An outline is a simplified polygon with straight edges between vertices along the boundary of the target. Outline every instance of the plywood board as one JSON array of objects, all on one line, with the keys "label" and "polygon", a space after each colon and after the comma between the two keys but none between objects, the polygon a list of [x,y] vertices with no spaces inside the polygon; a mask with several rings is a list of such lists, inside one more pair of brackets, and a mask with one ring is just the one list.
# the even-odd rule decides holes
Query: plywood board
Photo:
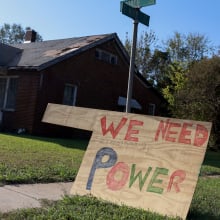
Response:
[{"label": "plywood board", "polygon": [[85,129],[93,131],[89,144],[77,176],[71,191],[72,194],[77,194],[82,195],[91,194],[97,197],[119,204],[126,204],[126,205],[153,211],[165,215],[186,218],[196,185],[200,168],[204,158],[212,123],[158,117],[154,117],[141,115],[82,108],[62,106],[50,104],[45,113],[43,121],[63,125]]}]

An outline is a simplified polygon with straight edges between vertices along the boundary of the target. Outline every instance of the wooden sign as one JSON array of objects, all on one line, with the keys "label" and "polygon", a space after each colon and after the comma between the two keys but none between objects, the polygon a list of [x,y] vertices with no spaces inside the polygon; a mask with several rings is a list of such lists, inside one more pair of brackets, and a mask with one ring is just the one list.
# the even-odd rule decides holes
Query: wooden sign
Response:
[{"label": "wooden sign", "polygon": [[70,193],[82,195],[91,194],[97,197],[116,203],[141,208],[169,216],[178,216],[185,219],[189,208],[196,185],[200,168],[204,158],[211,128],[211,123],[149,116],[93,109],[66,106],[53,104],[49,104],[42,121],[70,127],[72,127],[94,131],[90,140],[77,176]]}]

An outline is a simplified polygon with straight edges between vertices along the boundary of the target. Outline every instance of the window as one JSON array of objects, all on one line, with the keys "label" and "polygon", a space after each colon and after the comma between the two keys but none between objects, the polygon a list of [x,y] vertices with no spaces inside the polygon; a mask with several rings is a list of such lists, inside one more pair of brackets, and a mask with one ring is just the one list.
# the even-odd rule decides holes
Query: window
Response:
[{"label": "window", "polygon": [[0,77],[0,109],[10,110],[14,110],[15,109],[16,93],[17,89],[18,77]]},{"label": "window", "polygon": [[117,56],[106,51],[100,49],[96,49],[95,55],[98,60],[101,60],[105,62],[109,63],[113,65],[116,65],[117,63]]},{"label": "window", "polygon": [[70,84],[66,84],[64,89],[63,104],[66,105],[75,106],[76,102],[77,88],[77,86],[75,85]]},{"label": "window", "polygon": [[[130,104],[131,111],[132,109],[135,110],[133,109],[141,110],[142,108],[141,104],[135,99],[131,99]],[[118,104],[119,106],[123,106],[124,108],[124,113],[126,109],[127,99],[126,97],[119,96],[118,99]]]},{"label": "window", "polygon": [[155,111],[156,105],[152,103],[150,103],[148,109],[148,114],[151,115],[155,115]]}]

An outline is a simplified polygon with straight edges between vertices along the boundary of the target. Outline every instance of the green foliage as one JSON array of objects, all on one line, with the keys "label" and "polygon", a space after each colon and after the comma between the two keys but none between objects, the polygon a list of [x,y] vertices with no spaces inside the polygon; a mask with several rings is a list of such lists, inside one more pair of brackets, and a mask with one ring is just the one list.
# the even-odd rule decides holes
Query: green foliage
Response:
[{"label": "green foliage", "polygon": [[[6,23],[1,26],[0,27],[0,41],[1,43],[10,44],[19,43],[23,43],[26,30],[31,30],[31,28],[30,27],[26,27],[25,29],[19,24],[15,24],[15,23],[11,25],[7,23]],[[36,41],[41,41],[43,40],[41,36],[37,33],[36,37]]]},{"label": "green foliage", "polygon": [[0,41],[3,43],[7,44],[17,43],[21,43],[23,40],[25,33],[24,29],[20,26],[22,25],[11,24],[13,25],[7,24],[6,23],[1,27],[0,32]]},{"label": "green foliage", "polygon": [[201,60],[206,57],[211,56],[214,51],[214,47],[210,46],[210,42],[206,36],[198,33],[189,33],[188,35],[182,34],[178,32],[174,32],[174,35],[165,42],[165,49],[170,55],[171,61],[174,62],[176,61],[185,63],[188,65],[193,62]]},{"label": "green foliage", "polygon": [[167,101],[168,101],[170,110],[173,112],[175,107],[176,96],[179,92],[184,86],[187,81],[186,74],[184,69],[179,62],[175,62],[171,64],[170,64],[167,69],[167,77],[169,80],[170,81],[165,88],[162,89],[163,96],[164,96]]},{"label": "green foliage", "polygon": [[160,50],[156,49],[150,59],[149,66],[150,72],[146,75],[147,78],[154,86],[156,88],[160,91],[169,83],[169,78],[167,73],[169,68],[170,62],[170,57],[168,52],[164,52]]},{"label": "green foliage", "polygon": [[214,57],[209,59],[204,59],[191,65],[187,74],[187,80],[183,88],[179,92],[175,94],[175,105],[173,109],[173,115],[180,118],[191,119],[205,121],[210,121],[213,123],[212,132],[212,139],[217,141],[220,136],[220,97],[218,93],[218,89],[220,85],[220,57]]},{"label": "green foliage", "polygon": [[[142,33],[139,38],[137,42],[136,55],[135,59],[135,63],[139,71],[147,78],[149,78],[150,68],[150,62],[152,55],[152,50],[157,40],[155,33],[152,31],[148,32],[150,33],[144,32]],[[125,46],[125,47],[128,52],[129,55],[131,52],[132,41],[126,35]]]}]

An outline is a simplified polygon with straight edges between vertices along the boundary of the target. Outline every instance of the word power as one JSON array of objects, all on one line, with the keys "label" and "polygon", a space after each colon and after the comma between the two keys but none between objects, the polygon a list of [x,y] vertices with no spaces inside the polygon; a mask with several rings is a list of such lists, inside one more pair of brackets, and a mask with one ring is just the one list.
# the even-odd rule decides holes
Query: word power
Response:
[{"label": "word power", "polygon": [[[135,175],[136,169],[136,164],[132,164],[131,168],[129,168],[129,165],[124,162],[117,162],[117,158],[118,158],[117,154],[113,149],[108,147],[105,147],[100,149],[97,153],[92,166],[87,183],[86,188],[87,190],[91,190],[92,184],[96,169],[111,168],[106,177],[106,184],[109,189],[115,191],[120,190],[124,187],[129,179],[129,188],[131,188],[135,181],[139,178],[139,190],[141,191],[144,185],[146,180],[151,172],[153,172],[153,175],[147,188],[146,191],[156,193],[162,194],[164,189],[163,188],[154,186],[154,183],[162,183],[162,180],[157,178],[160,175],[168,176],[169,170],[165,168],[161,168],[157,167],[154,171],[152,167],[148,167],[148,168],[143,178],[142,177],[142,172],[140,171]],[[173,186],[176,192],[180,192],[179,184],[184,181],[186,175],[185,171],[181,170],[176,170],[171,174],[169,178],[169,182],[167,188],[167,192],[170,192]],[[120,179],[115,179],[116,173],[121,171],[122,175]],[[107,155],[108,159],[104,163],[102,159]],[[130,174],[130,179],[128,178]]]}]

